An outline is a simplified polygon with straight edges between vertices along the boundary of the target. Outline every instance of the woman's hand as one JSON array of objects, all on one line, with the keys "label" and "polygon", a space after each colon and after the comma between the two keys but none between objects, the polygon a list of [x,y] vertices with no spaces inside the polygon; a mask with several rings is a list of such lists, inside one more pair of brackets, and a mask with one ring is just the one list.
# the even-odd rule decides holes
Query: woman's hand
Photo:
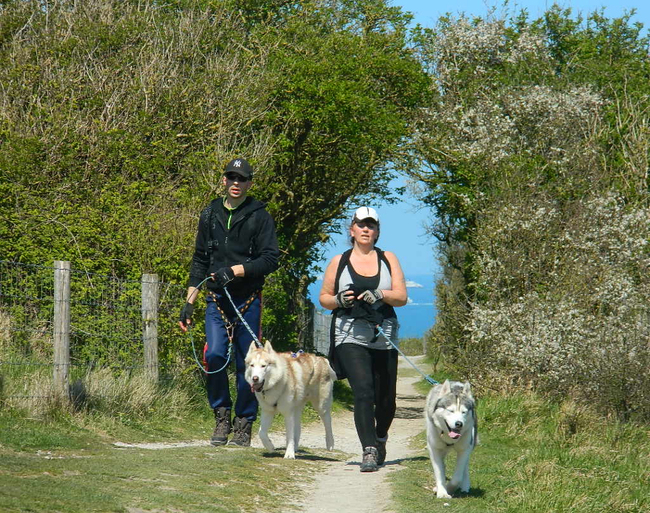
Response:
[{"label": "woman's hand", "polygon": [[356,299],[362,300],[371,305],[378,301],[382,300],[384,296],[382,291],[378,289],[372,290],[367,290],[360,294]]},{"label": "woman's hand", "polygon": [[353,304],[354,298],[355,300],[353,291],[349,290],[345,290],[338,293],[335,297],[336,303],[339,308],[350,308]]}]

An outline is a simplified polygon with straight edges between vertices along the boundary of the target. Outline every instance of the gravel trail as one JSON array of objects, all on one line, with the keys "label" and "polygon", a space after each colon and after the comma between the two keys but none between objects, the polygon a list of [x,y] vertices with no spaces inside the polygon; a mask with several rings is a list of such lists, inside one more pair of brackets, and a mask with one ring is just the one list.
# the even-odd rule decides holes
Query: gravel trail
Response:
[{"label": "gravel trail", "polygon": [[[299,511],[306,513],[399,513],[392,507],[390,485],[387,478],[390,473],[400,471],[402,460],[414,456],[418,452],[409,448],[410,439],[424,430],[423,410],[426,398],[415,390],[414,385],[421,377],[412,377],[413,372],[398,372],[396,416],[389,431],[386,462],[378,472],[364,473],[359,472],[362,450],[356,433],[352,411],[341,412],[333,416],[333,429],[335,440],[335,450],[346,454],[346,461],[330,461],[315,477],[315,482],[305,485],[297,485],[303,489],[302,499],[292,505]],[[324,451],[325,441],[323,424],[318,421],[303,426],[299,447]],[[144,443],[132,444],[117,442],[113,444],[119,448],[160,449],[189,446],[210,446],[206,439],[188,442],[170,443]],[[284,451],[284,431],[270,433],[278,451]],[[411,369],[408,363],[400,356],[398,369]],[[263,448],[258,436],[254,435],[252,447]],[[424,357],[408,357],[416,365]],[[302,457],[299,451],[297,457]]]},{"label": "gravel trail", "polygon": [[[416,452],[409,448],[409,439],[424,430],[423,410],[426,398],[415,390],[413,384],[421,379],[418,377],[401,377],[398,372],[397,395],[397,413],[389,432],[386,463],[377,473],[360,473],[359,468],[361,460],[361,447],[355,430],[352,411],[334,416],[333,427],[335,439],[335,449],[350,454],[348,460],[328,463],[326,469],[319,474],[315,482],[306,491],[306,496],[296,505],[300,511],[307,513],[375,513],[379,512],[396,513],[391,504],[391,492],[387,477],[391,473],[400,470],[402,460],[414,456]],[[300,446],[312,448],[324,448],[324,430],[321,423],[316,422],[303,428]],[[400,369],[412,368],[400,356]],[[418,357],[408,357],[417,365]]]}]

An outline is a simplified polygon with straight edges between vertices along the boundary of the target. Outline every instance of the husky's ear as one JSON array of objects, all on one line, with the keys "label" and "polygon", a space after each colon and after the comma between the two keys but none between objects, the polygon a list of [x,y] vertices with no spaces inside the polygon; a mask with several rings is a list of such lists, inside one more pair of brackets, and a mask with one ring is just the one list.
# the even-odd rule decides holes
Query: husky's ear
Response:
[{"label": "husky's ear", "polygon": [[472,396],[471,387],[469,382],[468,381],[464,383],[463,390],[463,394],[470,396]]},{"label": "husky's ear", "polygon": [[266,340],[265,343],[264,347],[265,351],[270,352],[274,352],[273,348],[269,340]]},{"label": "husky's ear", "polygon": [[449,380],[448,379],[443,383],[442,387],[440,391],[440,395],[445,395],[450,393],[451,391],[451,385]]},{"label": "husky's ear", "polygon": [[248,349],[246,358],[247,357],[252,354],[256,347],[255,343],[251,341],[251,342]]}]

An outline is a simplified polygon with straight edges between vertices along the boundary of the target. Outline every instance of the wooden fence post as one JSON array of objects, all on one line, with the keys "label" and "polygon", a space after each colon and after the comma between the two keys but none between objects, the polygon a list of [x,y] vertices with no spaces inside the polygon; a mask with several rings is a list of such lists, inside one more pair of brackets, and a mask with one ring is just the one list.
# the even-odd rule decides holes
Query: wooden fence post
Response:
[{"label": "wooden fence post", "polygon": [[71,266],[69,261],[54,261],[54,321],[53,332],[54,354],[54,370],[53,375],[55,392],[65,399],[69,396],[70,341],[70,292]]},{"label": "wooden fence post", "polygon": [[158,314],[159,292],[159,283],[157,274],[144,274],[142,277],[142,309],[143,331],[144,359],[145,371],[150,378],[154,383],[158,383]]}]

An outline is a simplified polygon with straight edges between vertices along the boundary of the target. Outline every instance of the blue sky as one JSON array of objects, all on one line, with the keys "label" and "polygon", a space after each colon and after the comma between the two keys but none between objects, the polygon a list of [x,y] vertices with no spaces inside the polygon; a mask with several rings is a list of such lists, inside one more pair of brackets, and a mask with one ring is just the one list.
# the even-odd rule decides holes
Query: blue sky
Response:
[{"label": "blue sky", "polygon": [[[411,275],[433,274],[437,267],[434,251],[434,242],[427,234],[425,225],[431,222],[431,212],[411,197],[405,195],[401,202],[392,205],[384,204],[367,205],[376,209],[379,215],[381,227],[380,237],[377,246],[385,250],[389,250],[396,254],[403,268],[407,278]],[[331,243],[326,247],[325,258],[321,265],[324,269],[328,261],[335,255],[348,249],[347,232],[347,227],[345,233],[333,236]],[[349,205],[349,212],[350,216],[359,205]],[[393,182],[397,186],[404,183],[401,179]]]},{"label": "blue sky", "polygon": [[393,0],[392,4],[411,12],[415,15],[415,21],[425,26],[433,26],[438,18],[448,12],[455,14],[462,12],[468,15],[485,16],[489,9],[496,6],[496,14],[518,11],[523,8],[527,8],[530,18],[536,18],[540,16],[555,3],[564,8],[570,8],[574,14],[580,12],[584,17],[591,12],[604,8],[604,15],[609,18],[622,16],[626,12],[636,8],[636,13],[633,20],[643,23],[646,30],[650,27],[650,2],[646,0],[618,0],[612,1],[582,0],[560,1],[555,2],[546,0],[525,0],[508,2],[508,11],[504,11],[503,2],[476,0],[467,0],[453,4],[431,0]]},{"label": "blue sky", "polygon": [[[395,253],[399,259],[407,279],[425,275],[435,275],[438,270],[434,249],[434,242],[427,234],[425,224],[430,223],[431,213],[412,198],[405,197],[402,202],[394,205],[378,204],[373,206],[379,213],[381,224],[381,234],[378,246]],[[577,0],[556,2],[541,0],[526,0],[509,3],[510,12],[526,8],[530,18],[537,18],[548,8],[555,3],[565,8],[571,8],[574,14],[580,13],[584,16],[603,7],[606,18],[618,17],[633,9],[637,11],[632,20],[643,23],[645,35],[650,25],[650,2],[646,0],[621,0],[610,2],[603,2],[591,0]],[[447,13],[456,14],[463,12],[468,15],[485,16],[492,6],[497,5],[496,14],[504,13],[503,2],[468,0],[455,4],[430,0],[395,0],[392,4],[401,6],[415,15],[414,22],[426,26],[433,26],[439,17]],[[345,237],[341,234],[333,237],[332,243],[327,245],[324,260],[320,263],[323,268],[333,256],[348,248]],[[350,214],[360,205],[349,205]]]}]

